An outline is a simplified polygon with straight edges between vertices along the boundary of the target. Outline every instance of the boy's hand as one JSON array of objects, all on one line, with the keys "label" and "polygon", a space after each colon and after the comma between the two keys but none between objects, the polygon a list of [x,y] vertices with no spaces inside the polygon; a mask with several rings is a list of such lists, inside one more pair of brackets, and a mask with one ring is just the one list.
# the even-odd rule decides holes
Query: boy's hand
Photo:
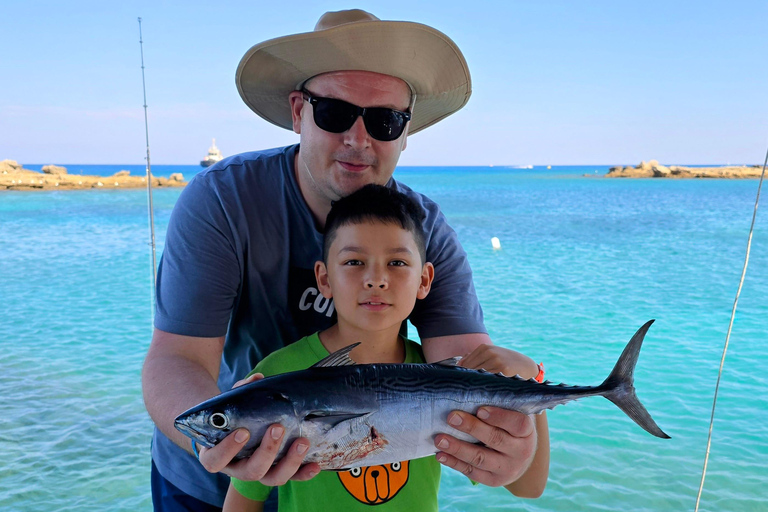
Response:
[{"label": "boy's hand", "polygon": [[[284,428],[278,423],[269,427],[260,445],[249,458],[236,461],[232,460],[247,442],[250,436],[246,429],[237,429],[213,448],[201,447],[199,459],[202,465],[211,473],[222,472],[243,481],[259,481],[265,485],[272,486],[284,485],[288,480],[302,481],[311,479],[319,473],[320,469],[316,462],[302,466],[303,459],[310,445],[308,438],[299,438],[294,441],[286,455],[275,465],[275,461],[284,435]],[[255,374],[247,378],[236,382],[233,388],[263,378],[263,374]]]},{"label": "boy's hand", "polygon": [[463,473],[475,481],[492,487],[505,486],[518,480],[529,468],[536,452],[537,442],[537,433],[531,418],[519,412],[491,407],[483,407],[478,410],[477,417],[461,411],[454,411],[448,415],[448,422],[455,428],[472,436],[486,446],[481,446],[459,440],[443,433],[435,437],[436,447],[441,450],[437,455],[437,460],[441,463]]},{"label": "boy's hand", "polygon": [[[437,455],[438,461],[465,474],[475,481],[491,486],[505,486],[519,479],[528,469],[533,461],[537,446],[537,432],[532,418],[519,412],[487,406],[479,409],[476,416],[460,411],[454,411],[446,418],[451,426],[476,438],[485,446],[462,441],[445,434],[437,435],[435,441],[436,447],[441,450]],[[519,375],[526,379],[536,377],[539,367],[529,358],[519,353],[497,346],[484,344],[479,346],[459,362],[465,368],[484,369],[493,373],[502,373],[507,376]]]}]

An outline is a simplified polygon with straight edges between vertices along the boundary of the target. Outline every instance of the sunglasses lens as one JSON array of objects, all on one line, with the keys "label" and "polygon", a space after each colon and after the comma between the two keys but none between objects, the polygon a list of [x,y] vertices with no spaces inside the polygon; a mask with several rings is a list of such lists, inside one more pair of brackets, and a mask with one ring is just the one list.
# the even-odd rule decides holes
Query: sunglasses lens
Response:
[{"label": "sunglasses lens", "polygon": [[403,132],[406,122],[404,116],[400,113],[391,109],[383,108],[370,108],[366,110],[364,119],[365,125],[368,132],[373,138],[382,141],[391,141],[399,138]]},{"label": "sunglasses lens", "polygon": [[334,133],[341,133],[352,127],[358,115],[357,110],[355,106],[343,101],[329,98],[315,98],[313,102],[315,123],[322,129]]},{"label": "sunglasses lens", "polygon": [[[341,133],[351,129],[361,111],[358,107],[345,101],[329,98],[311,97],[315,124],[323,130],[334,133]],[[364,123],[367,131],[372,138],[381,141],[391,141],[401,137],[407,122],[406,114],[387,108],[366,108],[364,116]]]}]

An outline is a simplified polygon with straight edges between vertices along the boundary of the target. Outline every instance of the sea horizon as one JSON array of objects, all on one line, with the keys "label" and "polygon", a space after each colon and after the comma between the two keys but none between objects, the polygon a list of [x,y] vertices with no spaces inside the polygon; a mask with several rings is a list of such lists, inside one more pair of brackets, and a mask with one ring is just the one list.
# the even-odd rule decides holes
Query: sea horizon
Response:
[{"label": "sea horizon", "polygon": [[[588,175],[592,177],[605,175],[611,167],[620,166],[624,164],[595,164],[593,165],[475,165],[471,166],[455,165],[438,165],[424,166],[420,165],[398,166],[395,171],[395,178],[405,173],[426,171],[433,172],[454,172],[475,171],[508,172],[524,173],[529,172],[541,174],[569,176],[581,176]],[[66,168],[68,174],[73,175],[79,174],[108,177],[125,170],[129,171],[131,175],[138,176],[146,174],[146,164],[20,164],[26,169],[41,172],[44,165],[58,165]],[[158,177],[168,177],[172,174],[181,173],[186,181],[206,169],[198,164],[152,164],[152,174]],[[749,165],[747,164],[710,164],[702,165],[680,164],[667,164],[694,168],[719,167],[726,165]],[[639,162],[625,165],[638,166]]]}]

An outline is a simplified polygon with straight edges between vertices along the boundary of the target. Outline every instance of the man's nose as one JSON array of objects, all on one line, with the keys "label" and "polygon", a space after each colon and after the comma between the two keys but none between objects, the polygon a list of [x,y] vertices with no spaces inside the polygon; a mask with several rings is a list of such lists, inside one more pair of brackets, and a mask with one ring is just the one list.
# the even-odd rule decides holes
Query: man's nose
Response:
[{"label": "man's nose", "polygon": [[364,120],[362,116],[358,116],[351,128],[344,133],[344,143],[350,147],[359,148],[368,148],[371,144],[371,139],[364,124]]}]

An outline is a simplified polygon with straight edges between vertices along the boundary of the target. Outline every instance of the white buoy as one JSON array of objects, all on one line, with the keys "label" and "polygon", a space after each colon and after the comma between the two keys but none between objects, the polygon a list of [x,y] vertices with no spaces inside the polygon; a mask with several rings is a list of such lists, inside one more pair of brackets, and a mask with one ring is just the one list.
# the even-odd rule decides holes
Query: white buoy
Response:
[{"label": "white buoy", "polygon": [[498,250],[501,249],[501,246],[499,238],[495,237],[492,237],[491,239],[491,243],[494,250]]}]

